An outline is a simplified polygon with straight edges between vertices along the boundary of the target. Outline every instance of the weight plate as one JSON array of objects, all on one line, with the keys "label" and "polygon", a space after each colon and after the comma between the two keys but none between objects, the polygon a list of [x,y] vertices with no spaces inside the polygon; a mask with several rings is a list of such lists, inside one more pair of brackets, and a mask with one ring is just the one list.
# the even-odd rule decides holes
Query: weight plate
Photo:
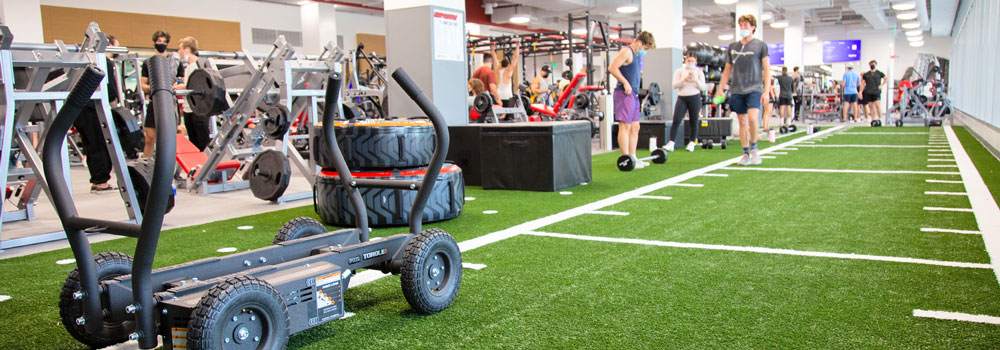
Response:
[{"label": "weight plate", "polygon": [[727,142],[724,140],[723,140],[720,145],[721,149],[726,149],[727,147]]},{"label": "weight plate", "polygon": [[788,127],[784,126],[782,126],[779,128],[779,132],[780,134],[784,134],[788,132]]},{"label": "weight plate", "polygon": [[256,156],[252,163],[249,172],[250,187],[254,196],[263,200],[274,201],[280,197],[288,187],[291,173],[290,165],[286,157],[281,152],[274,150],[266,150]]},{"label": "weight plate", "polygon": [[220,74],[215,70],[201,69],[197,69],[189,76],[186,87],[193,92],[186,96],[185,100],[194,114],[202,117],[206,117],[220,114],[229,107],[226,98],[226,90],[224,81]]},{"label": "weight plate", "polygon": [[897,119],[895,123],[895,124],[897,127],[901,127],[903,126],[903,122],[902,119]]},{"label": "weight plate", "polygon": [[289,129],[291,124],[288,115],[290,114],[287,108],[283,105],[278,104],[270,107],[261,116],[261,123],[266,135],[272,139],[282,139]]},{"label": "weight plate", "polygon": [[651,152],[651,155],[656,158],[651,159],[653,163],[660,164],[666,163],[668,159],[668,155],[666,151],[665,150],[661,148],[657,148]]},{"label": "weight plate", "polygon": [[484,115],[491,109],[493,104],[491,99],[488,93],[484,92],[479,94],[474,98],[473,103],[473,108],[478,114]]},{"label": "weight plate", "polygon": [[654,82],[650,84],[649,93],[649,100],[651,106],[657,106],[660,102],[660,100],[662,93],[658,84]]},{"label": "weight plate", "polygon": [[579,109],[586,109],[589,105],[589,99],[586,93],[580,93],[575,96],[574,101],[574,108]]},{"label": "weight plate", "polygon": [[796,132],[797,130],[797,126],[793,124],[792,124],[788,126],[788,132]]},{"label": "weight plate", "polygon": [[[152,159],[143,158],[129,163],[127,166],[133,189],[135,193],[141,213],[145,214],[145,205],[149,192],[152,180],[154,163]],[[175,195],[172,190],[167,201],[167,206],[164,214],[170,212],[174,206],[175,202]]]},{"label": "weight plate", "polygon": [[617,166],[620,171],[630,171],[634,169],[635,165],[634,161],[631,157],[626,155],[623,155],[618,158],[617,162]]}]

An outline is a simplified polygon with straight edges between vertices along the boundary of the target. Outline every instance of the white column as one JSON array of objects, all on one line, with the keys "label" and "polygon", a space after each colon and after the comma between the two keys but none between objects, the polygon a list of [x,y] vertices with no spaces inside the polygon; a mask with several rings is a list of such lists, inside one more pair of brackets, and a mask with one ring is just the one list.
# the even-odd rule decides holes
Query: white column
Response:
[{"label": "white column", "polygon": [[749,14],[754,16],[757,21],[757,28],[753,36],[760,40],[764,40],[764,30],[765,24],[760,19],[762,11],[762,0],[740,0],[736,5],[736,19],[734,22],[734,35],[737,40],[740,38],[739,33],[739,26],[738,21],[739,17]]},{"label": "white column", "polygon": [[303,46],[301,52],[307,55],[317,55],[321,53],[324,46],[331,41],[336,44],[337,33],[336,28],[336,5],[317,2],[308,2],[300,6],[300,12],[302,27],[302,32]]},{"label": "white column", "polygon": [[683,5],[681,0],[642,0],[641,5],[641,16],[642,30],[647,31],[652,34],[655,39],[658,48],[683,48],[683,27],[682,23],[683,15]]},{"label": "white column", "polygon": [[9,27],[16,42],[33,43],[40,43],[44,42],[40,4],[40,0],[0,0],[0,17],[3,21],[3,24]]},{"label": "white column", "polygon": [[784,29],[784,58],[785,66],[789,67],[791,73],[791,67],[797,66],[802,67],[804,59],[803,56],[803,43],[802,39],[804,32],[804,17],[802,11],[788,11],[785,19],[789,22],[789,26]]}]

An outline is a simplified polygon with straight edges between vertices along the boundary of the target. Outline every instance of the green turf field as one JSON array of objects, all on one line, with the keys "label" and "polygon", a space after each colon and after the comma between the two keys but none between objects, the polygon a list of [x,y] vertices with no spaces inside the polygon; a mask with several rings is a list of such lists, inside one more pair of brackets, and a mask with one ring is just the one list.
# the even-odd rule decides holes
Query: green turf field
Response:
[{"label": "green turf field", "polygon": [[[623,174],[615,168],[616,152],[594,156],[592,183],[567,189],[570,194],[487,190],[469,186],[463,215],[453,220],[424,226],[444,228],[460,242],[517,227],[519,235],[462,253],[464,262],[488,265],[482,270],[465,269],[458,299],[448,310],[429,316],[416,315],[403,298],[398,277],[392,276],[352,288],[345,295],[346,309],[356,315],[292,336],[288,349],[366,348],[878,348],[995,348],[1000,340],[1000,325],[914,317],[914,309],[1000,316],[1000,289],[981,235],[922,231],[927,228],[979,231],[972,212],[928,211],[924,207],[971,208],[968,196],[924,194],[928,192],[965,192],[964,184],[934,183],[926,179],[961,180],[952,173],[959,169],[927,166],[955,164],[927,160],[949,158],[927,148],[868,148],[787,146],[797,150],[760,147],[772,158],[753,168],[782,171],[743,170],[719,163],[741,155],[735,141],[728,150],[673,151],[667,163]],[[83,349],[59,324],[57,304],[60,286],[73,265],[57,265],[55,261],[72,257],[68,249],[0,261],[0,294],[12,297],[0,303],[0,349]],[[297,216],[316,216],[308,206],[163,232],[155,265],[166,266],[204,257],[225,255],[215,250],[227,246],[243,250],[267,246],[282,223]],[[779,139],[777,144],[809,138],[817,145],[928,145],[930,136],[943,135],[942,128],[856,128],[825,131],[817,137],[799,133]],[[961,127],[954,130],[995,198],[1000,194],[1000,163]],[[94,244],[94,251],[134,251],[133,238]],[[373,237],[405,232],[406,228],[376,229]],[[842,172],[800,172],[793,169],[824,169]],[[864,132],[904,133],[859,135]],[[704,173],[728,176],[691,176]]]}]

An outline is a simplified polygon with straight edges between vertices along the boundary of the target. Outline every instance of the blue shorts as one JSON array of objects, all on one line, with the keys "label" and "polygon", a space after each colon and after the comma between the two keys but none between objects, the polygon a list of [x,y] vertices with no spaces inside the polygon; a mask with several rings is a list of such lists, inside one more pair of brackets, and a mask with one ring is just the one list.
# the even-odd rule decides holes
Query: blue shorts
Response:
[{"label": "blue shorts", "polygon": [[761,109],[761,100],[762,92],[752,92],[747,94],[731,94],[729,103],[730,107],[730,110],[738,114],[747,114],[748,109],[752,108]]},{"label": "blue shorts", "polygon": [[854,103],[858,102],[858,95],[856,94],[845,94],[843,97],[843,102],[846,103]]}]

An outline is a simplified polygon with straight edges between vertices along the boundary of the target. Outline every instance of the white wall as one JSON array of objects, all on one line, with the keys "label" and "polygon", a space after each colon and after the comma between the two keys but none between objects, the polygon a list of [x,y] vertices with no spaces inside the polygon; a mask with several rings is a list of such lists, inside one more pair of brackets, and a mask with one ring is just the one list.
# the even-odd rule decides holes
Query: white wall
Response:
[{"label": "white wall", "polygon": [[293,31],[302,31],[299,6],[295,5],[287,5],[256,1],[238,0],[180,0],[162,1],[140,0],[90,0],[86,1],[72,0],[40,0],[41,5],[83,8],[101,10],[150,14],[240,22],[242,47],[252,53],[267,53],[272,45],[252,45],[251,27]]},{"label": "white wall", "polygon": [[996,89],[1000,86],[1000,69],[996,69],[996,63],[1000,56],[1000,34],[1000,24],[996,15],[1000,9],[1000,2],[993,0],[967,0],[960,4],[952,34],[952,55],[949,82],[951,101],[959,110],[996,127],[1000,127],[1000,101],[997,97]]},{"label": "white wall", "polygon": [[43,34],[41,22],[41,16],[38,10],[39,0],[0,0],[0,16],[5,24],[9,27],[16,42],[35,43],[39,43],[43,41]]},{"label": "white wall", "polygon": [[[383,17],[352,13],[341,11],[337,11],[336,17],[337,31],[338,35],[343,36],[344,44],[343,50],[350,51],[355,49],[357,44],[356,38],[358,33],[381,35],[385,36],[385,21]],[[385,55],[385,52],[378,52],[377,55]]]}]

